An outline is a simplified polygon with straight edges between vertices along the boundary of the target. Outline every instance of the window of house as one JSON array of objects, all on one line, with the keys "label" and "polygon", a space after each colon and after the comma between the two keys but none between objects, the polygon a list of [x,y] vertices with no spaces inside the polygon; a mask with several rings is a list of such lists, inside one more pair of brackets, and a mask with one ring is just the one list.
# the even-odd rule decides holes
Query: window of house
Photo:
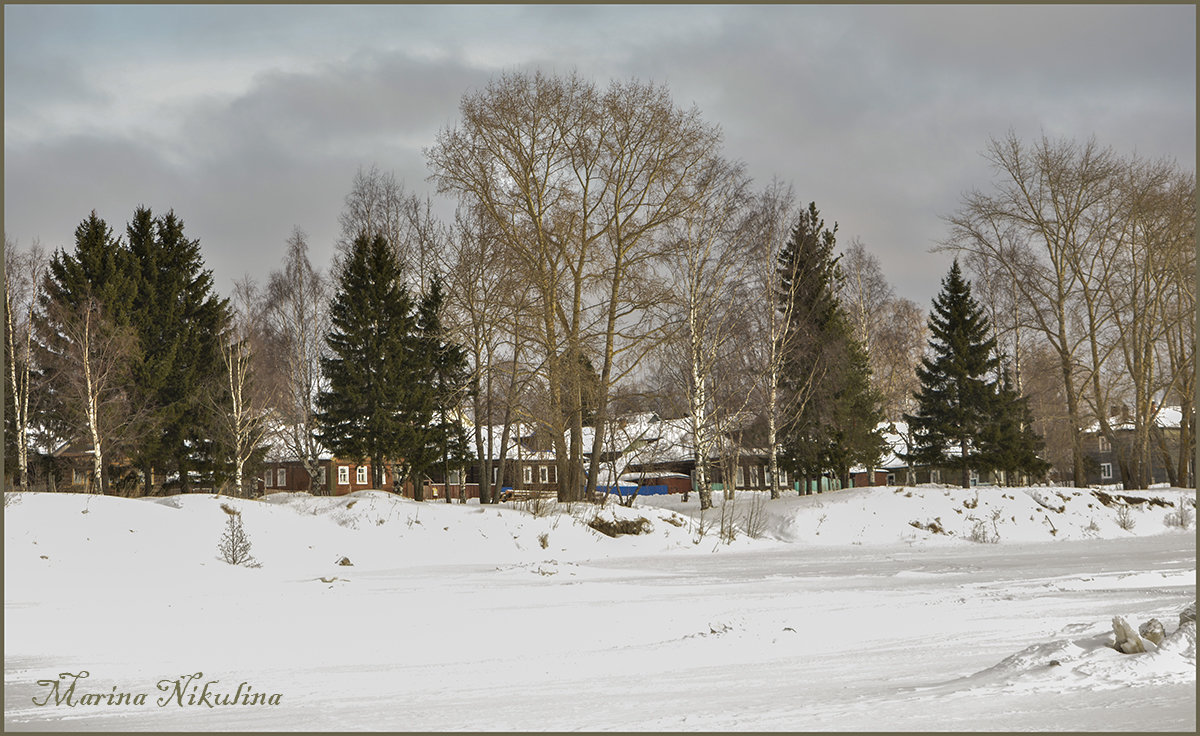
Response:
[{"label": "window of house", "polygon": [[970,485],[974,486],[978,484],[979,480],[979,475],[978,471],[974,470],[969,470],[969,479]]},{"label": "window of house", "polygon": [[542,465],[538,467],[539,473],[539,482],[543,484],[549,483],[549,471],[548,466]]},{"label": "window of house", "polygon": [[738,465],[736,471],[736,487],[744,487],[745,483],[744,470],[743,466]]},{"label": "window of house", "polygon": [[320,466],[318,472],[318,484],[322,487],[326,485],[327,479],[327,472],[325,466]]},{"label": "window of house", "polygon": [[73,468],[72,473],[72,483],[78,485],[84,484],[86,481],[87,473],[77,468]]},{"label": "window of house", "polygon": [[348,485],[350,481],[349,478],[349,466],[343,465],[338,467],[338,485]]},{"label": "window of house", "polygon": [[554,464],[549,467],[549,482],[553,483],[557,483],[557,468]]},{"label": "window of house", "polygon": [[886,485],[895,485],[895,473],[888,473],[886,477]]},{"label": "window of house", "polygon": [[532,470],[533,470],[532,466],[527,465],[523,467],[523,482],[528,485],[528,484],[532,484],[533,480]]},{"label": "window of house", "polygon": [[448,477],[448,483],[451,485],[460,485],[460,474],[458,470],[450,470]]},{"label": "window of house", "polygon": [[751,474],[751,487],[759,487],[759,466],[753,466],[750,468]]},{"label": "window of house", "polygon": [[264,474],[264,481],[265,487],[273,487],[274,470],[270,469],[267,469]]},{"label": "window of house", "polygon": [[358,466],[356,470],[356,480],[357,484],[364,485],[368,483],[367,476],[367,466]]},{"label": "window of house", "polygon": [[498,464],[497,466],[493,466],[492,471],[492,484],[494,485],[498,482],[499,468]]},{"label": "window of house", "polygon": [[277,477],[276,484],[279,487],[286,487],[286,468],[279,468],[276,473]]},{"label": "window of house", "polygon": [[940,470],[935,469],[930,471],[930,482],[935,483],[941,483],[941,475]]},{"label": "window of house", "polygon": [[1100,475],[1101,479],[1112,479],[1112,467],[1111,463],[1101,463],[1100,466]]},{"label": "window of house", "polygon": [[1098,446],[1099,452],[1103,453],[1107,453],[1111,451],[1111,446],[1107,437],[1102,435],[1098,436]]},{"label": "window of house", "polygon": [[784,487],[788,487],[788,472],[784,469],[780,469],[780,485]]}]

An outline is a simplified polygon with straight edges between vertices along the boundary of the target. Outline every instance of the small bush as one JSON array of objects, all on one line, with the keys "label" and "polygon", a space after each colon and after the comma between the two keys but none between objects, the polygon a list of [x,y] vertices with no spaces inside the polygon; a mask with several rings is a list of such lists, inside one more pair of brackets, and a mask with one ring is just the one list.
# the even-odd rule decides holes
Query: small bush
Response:
[{"label": "small bush", "polygon": [[1116,520],[1119,527],[1128,531],[1133,529],[1136,523],[1130,506],[1122,505],[1117,507]]},{"label": "small bush", "polygon": [[743,527],[747,535],[754,539],[761,538],[766,528],[767,518],[765,506],[766,502],[764,493],[754,493],[748,507],[743,516]]},{"label": "small bush", "polygon": [[998,542],[999,538],[998,534],[993,534],[989,532],[987,524],[984,520],[977,520],[971,531],[970,536],[971,541],[982,544],[994,544]]},{"label": "small bush", "polygon": [[547,549],[549,544],[549,537],[548,532],[544,532],[538,535],[538,541],[542,549]]},{"label": "small bush", "polygon": [[1185,505],[1181,504],[1180,508],[1176,511],[1167,513],[1164,517],[1164,524],[1169,527],[1176,527],[1182,529],[1186,529],[1190,527],[1194,520],[1194,512]]},{"label": "small bush", "polygon": [[925,523],[913,520],[909,522],[911,526],[934,533],[941,534],[946,534],[945,529],[941,526],[940,517],[936,517],[933,521]]},{"label": "small bush", "polygon": [[222,503],[222,509],[227,515],[227,522],[225,531],[218,545],[218,551],[222,559],[230,565],[244,565],[250,567],[258,567],[259,563],[250,555],[251,543],[243,527],[240,513]]},{"label": "small bush", "polygon": [[652,528],[651,522],[642,516],[635,520],[627,519],[605,519],[599,516],[595,516],[588,522],[588,526],[608,536],[613,537],[624,535],[636,535],[650,532]]},{"label": "small bush", "polygon": [[548,516],[556,509],[557,503],[556,499],[543,496],[534,496],[521,502],[521,507],[525,512],[529,513],[536,518],[540,518]]}]

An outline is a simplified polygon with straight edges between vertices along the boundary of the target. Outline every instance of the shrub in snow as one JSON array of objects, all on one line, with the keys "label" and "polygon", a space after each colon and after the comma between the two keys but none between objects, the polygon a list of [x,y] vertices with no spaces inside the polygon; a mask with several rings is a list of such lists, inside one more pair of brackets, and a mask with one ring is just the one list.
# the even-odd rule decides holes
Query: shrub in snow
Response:
[{"label": "shrub in snow", "polygon": [[1181,498],[1181,507],[1176,511],[1167,513],[1164,517],[1164,524],[1169,527],[1177,527],[1182,529],[1186,529],[1190,527],[1194,519],[1194,514],[1192,510],[1187,507]]},{"label": "shrub in snow", "polygon": [[227,513],[227,524],[218,546],[218,551],[222,559],[226,562],[233,565],[245,565],[251,567],[258,567],[259,563],[250,555],[251,543],[243,527],[240,513],[223,503],[220,508]]},{"label": "shrub in snow", "polygon": [[989,531],[987,523],[983,520],[977,520],[971,531],[970,538],[972,542],[987,544],[993,544],[999,542],[999,535]]},{"label": "shrub in snow", "polygon": [[621,519],[615,518],[607,519],[597,515],[588,522],[588,526],[610,537],[616,537],[622,535],[635,535],[650,532],[652,527],[651,522],[642,516],[636,519]]},{"label": "shrub in snow", "polygon": [[914,520],[909,522],[910,525],[916,528],[939,534],[946,534],[945,529],[941,526],[940,517],[936,517],[933,521],[926,523],[919,522]]},{"label": "shrub in snow", "polygon": [[1132,530],[1136,526],[1136,521],[1133,517],[1132,511],[1129,506],[1123,505],[1118,507],[1116,515],[1117,524],[1121,528],[1128,531]]},{"label": "shrub in snow", "polygon": [[348,557],[344,556],[338,560],[337,564],[340,566],[353,566],[353,564]]},{"label": "shrub in snow", "polygon": [[747,535],[755,539],[761,538],[766,528],[767,519],[765,506],[766,502],[764,494],[757,492],[751,496],[751,500],[743,518],[743,527]]},{"label": "shrub in snow", "polygon": [[542,549],[548,549],[548,532],[544,532],[538,535],[538,541]]},{"label": "shrub in snow", "polygon": [[1165,630],[1162,623],[1157,618],[1153,618],[1139,626],[1139,633],[1145,639],[1152,642],[1156,645],[1160,645],[1165,637]]}]

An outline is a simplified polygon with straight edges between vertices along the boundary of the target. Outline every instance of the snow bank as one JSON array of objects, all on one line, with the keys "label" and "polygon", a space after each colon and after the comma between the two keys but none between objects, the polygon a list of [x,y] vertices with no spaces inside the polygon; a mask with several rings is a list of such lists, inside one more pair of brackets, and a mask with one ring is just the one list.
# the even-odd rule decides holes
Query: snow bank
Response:
[{"label": "snow bank", "polygon": [[[916,487],[868,487],[801,496],[789,491],[781,499],[761,501],[766,492],[737,491],[733,502],[726,502],[716,493],[716,509],[705,512],[709,518],[720,514],[722,504],[728,504],[726,513],[733,513],[743,531],[748,527],[748,516],[758,510],[765,518],[758,523],[760,536],[785,542],[826,545],[999,543],[1101,538],[1120,538],[1195,531],[1195,491],[1190,489],[1155,489],[1146,491],[1106,492],[1086,489],[1043,487],[1014,488],[984,487],[973,489],[928,485]],[[638,498],[639,505],[674,510],[698,519],[701,515],[695,494],[684,504],[680,496]]]},{"label": "snow bank", "polygon": [[[545,559],[549,554],[568,559],[656,553],[694,546],[688,528],[692,520],[668,510],[547,503],[531,512],[510,504],[489,506],[417,502],[385,492],[363,491],[340,497],[317,497],[304,493],[274,493],[256,501],[203,494],[141,499],[72,494],[20,493],[6,510],[5,570],[85,576],[102,571],[119,577],[133,563],[173,576],[184,570],[227,568],[216,548],[228,518],[222,505],[239,512],[261,570],[295,576],[327,577],[359,571],[422,565],[519,563]],[[644,534],[609,537],[588,525],[598,513],[607,519],[647,519]],[[337,564],[346,557],[351,565]]]}]

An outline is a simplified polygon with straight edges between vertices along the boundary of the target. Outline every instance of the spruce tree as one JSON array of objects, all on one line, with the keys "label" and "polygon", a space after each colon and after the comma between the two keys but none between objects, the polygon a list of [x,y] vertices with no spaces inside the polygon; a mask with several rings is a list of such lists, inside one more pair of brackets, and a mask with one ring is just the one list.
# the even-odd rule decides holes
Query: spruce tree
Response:
[{"label": "spruce tree", "polygon": [[156,219],[148,208],[138,207],[126,229],[135,290],[131,316],[142,350],[142,358],[134,373],[133,391],[141,404],[153,409],[142,431],[143,440],[134,459],[143,470],[146,493],[151,493],[151,470],[156,468],[178,472],[181,491],[189,491],[193,469],[209,477],[214,467],[211,425],[205,424],[204,395],[221,376],[220,340],[229,322],[228,300],[215,295],[212,271],[204,270],[199,241],[185,237],[184,224],[172,211]]},{"label": "spruce tree", "polygon": [[904,415],[913,436],[913,447],[906,460],[912,463],[960,470],[962,487],[970,487],[970,471],[990,468],[988,453],[981,443],[997,404],[995,374],[999,364],[989,322],[982,308],[972,296],[969,282],[964,280],[956,259],[948,275],[942,282],[942,291],[935,297],[929,320],[931,357],[924,357],[916,372],[921,386],[916,394],[917,408],[915,415]]},{"label": "spruce tree", "polygon": [[1022,396],[1013,387],[1008,372],[1004,371],[994,399],[994,407],[991,413],[991,422],[985,427],[980,439],[981,454],[990,468],[1004,472],[1006,481],[1011,485],[1014,478],[1023,475],[1039,481],[1050,468],[1050,464],[1040,457],[1044,444],[1041,436],[1034,431],[1032,413],[1028,405],[1028,397]]},{"label": "spruce tree", "polygon": [[317,396],[318,435],[324,445],[338,456],[371,460],[374,488],[381,488],[383,463],[422,461],[413,451],[420,438],[418,430],[428,425],[432,413],[428,371],[423,371],[420,346],[414,339],[416,319],[395,252],[382,235],[368,237],[364,232],[353,241],[341,270],[337,291],[330,307],[331,328],[326,340],[330,354],[320,360],[328,387]]},{"label": "spruce tree", "polygon": [[[70,382],[78,374],[81,346],[73,343],[69,323],[87,310],[99,310],[108,329],[127,329],[131,320],[131,305],[136,283],[131,274],[129,254],[104,220],[94,211],[76,227],[74,251],[58,250],[50,259],[34,321],[37,370],[34,379],[41,388],[42,416],[43,428],[63,440],[87,436],[84,407],[78,404],[77,392],[67,391],[64,382]],[[104,436],[102,441],[109,446],[127,446],[138,439],[136,428],[122,427],[121,437]],[[127,365],[135,367],[140,361],[137,343],[131,343],[124,352]],[[102,487],[108,487],[107,468],[103,468]]]},{"label": "spruce tree", "polygon": [[837,226],[826,228],[814,202],[807,209],[802,212],[779,258],[779,291],[776,295],[778,310],[788,314],[788,329],[780,341],[785,366],[780,378],[783,418],[779,432],[782,465],[807,480],[832,470],[845,480],[852,464],[873,464],[882,452],[883,440],[876,427],[882,417],[870,385],[868,362],[836,297],[842,276],[835,251]]},{"label": "spruce tree", "polygon": [[447,485],[446,497],[449,502],[449,472],[451,468],[459,468],[472,457],[463,425],[454,416],[456,408],[461,405],[468,378],[466,354],[462,348],[451,341],[442,319],[444,299],[440,278],[435,277],[418,310],[417,329],[420,348],[419,352],[429,377],[428,386],[432,389],[427,395],[427,406],[432,415],[424,435],[420,456],[422,460],[421,467],[413,467],[414,474],[425,473],[430,463],[440,463]]},{"label": "spruce tree", "polygon": [[840,370],[832,377],[832,439],[830,452],[831,468],[836,471],[844,486],[848,486],[850,467],[860,465],[870,469],[877,463],[885,450],[886,444],[879,426],[884,419],[879,396],[871,385],[868,355],[855,335],[843,311],[839,309],[840,338],[844,347],[845,357]]}]

